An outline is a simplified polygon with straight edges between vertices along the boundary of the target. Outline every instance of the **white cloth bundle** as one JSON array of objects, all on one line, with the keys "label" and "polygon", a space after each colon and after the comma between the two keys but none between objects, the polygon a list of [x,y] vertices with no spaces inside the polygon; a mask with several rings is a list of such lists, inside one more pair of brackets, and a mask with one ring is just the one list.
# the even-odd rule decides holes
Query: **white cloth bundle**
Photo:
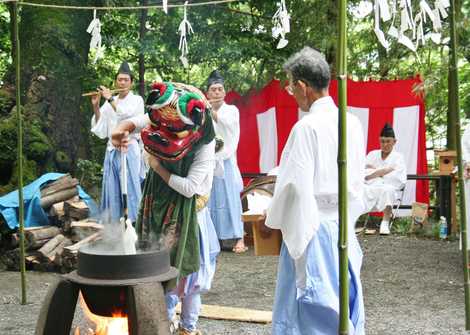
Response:
[{"label": "white cloth bundle", "polygon": [[268,207],[269,207],[271,200],[271,196],[265,195],[255,192],[252,193],[254,194],[248,194],[247,197],[249,211],[247,212],[250,214],[264,214]]}]

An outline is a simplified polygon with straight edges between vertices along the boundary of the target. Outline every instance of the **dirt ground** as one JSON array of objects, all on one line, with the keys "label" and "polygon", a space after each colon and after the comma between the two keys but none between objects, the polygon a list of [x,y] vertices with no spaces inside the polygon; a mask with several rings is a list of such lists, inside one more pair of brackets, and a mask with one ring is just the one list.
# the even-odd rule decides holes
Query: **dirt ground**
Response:
[{"label": "dirt ground", "polygon": [[[381,237],[377,236],[365,236],[360,239],[365,254],[362,275],[366,312],[366,334],[371,335],[404,334],[408,335],[419,334],[466,334],[464,330],[464,298],[462,264],[461,255],[458,249],[458,242],[446,242],[402,236]],[[254,257],[251,251],[239,256],[224,251],[219,258],[218,267],[212,290],[203,297],[203,303],[268,310],[272,307],[276,277],[277,257]],[[23,306],[19,304],[20,289],[19,288],[20,278],[18,273],[0,270],[0,335],[19,335],[34,334],[36,319],[45,293],[56,275],[28,272],[28,304]],[[270,334],[270,325],[200,319],[200,328],[204,334]]]}]

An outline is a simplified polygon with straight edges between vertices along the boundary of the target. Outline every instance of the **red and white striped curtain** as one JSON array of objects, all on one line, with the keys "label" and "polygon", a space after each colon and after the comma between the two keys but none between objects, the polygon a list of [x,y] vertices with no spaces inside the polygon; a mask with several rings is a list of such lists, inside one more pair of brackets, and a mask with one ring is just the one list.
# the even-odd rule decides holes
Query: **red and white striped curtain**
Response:
[{"label": "red and white striped curtain", "polygon": [[[404,80],[356,82],[348,80],[348,110],[359,118],[363,126],[367,152],[379,148],[379,133],[386,122],[392,123],[397,139],[396,150],[404,155],[408,174],[427,174],[424,101],[422,97],[413,92],[414,87],[422,82],[418,78]],[[233,91],[228,93],[226,100],[229,104],[234,104],[240,109],[240,126],[241,132],[237,155],[239,167],[242,173],[250,173],[267,172],[278,164],[281,153],[293,125],[302,115],[293,97],[289,95],[278,80],[274,80],[259,91],[252,91],[243,97]],[[429,203],[429,190],[427,181],[408,181],[405,192],[403,204],[410,204],[415,201]],[[332,81],[330,88],[330,95],[337,101],[337,81]]]}]

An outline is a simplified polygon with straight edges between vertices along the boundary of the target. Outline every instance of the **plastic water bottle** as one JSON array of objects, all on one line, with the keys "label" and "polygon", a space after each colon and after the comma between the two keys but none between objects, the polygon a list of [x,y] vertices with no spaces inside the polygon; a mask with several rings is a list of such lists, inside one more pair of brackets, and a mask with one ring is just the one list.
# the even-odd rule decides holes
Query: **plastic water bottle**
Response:
[{"label": "plastic water bottle", "polygon": [[448,234],[448,229],[446,220],[447,219],[443,216],[440,217],[439,230],[439,238],[442,239],[446,239]]}]

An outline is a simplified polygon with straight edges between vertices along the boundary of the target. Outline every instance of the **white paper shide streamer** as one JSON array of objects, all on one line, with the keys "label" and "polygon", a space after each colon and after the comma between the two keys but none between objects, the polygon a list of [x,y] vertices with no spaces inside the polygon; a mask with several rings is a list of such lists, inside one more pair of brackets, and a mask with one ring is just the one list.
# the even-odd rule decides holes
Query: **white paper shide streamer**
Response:
[{"label": "white paper shide streamer", "polygon": [[288,40],[285,38],[286,34],[290,32],[290,16],[288,12],[286,7],[285,0],[281,0],[281,1],[277,3],[278,8],[272,19],[273,21],[272,35],[274,39],[281,37],[277,45],[277,49],[282,49],[288,44]]},{"label": "white paper shide streamer", "polygon": [[190,23],[187,19],[187,9],[188,1],[186,1],[184,5],[184,14],[183,19],[179,26],[178,30],[180,34],[179,51],[180,49],[181,53],[180,59],[182,63],[185,68],[189,66],[188,59],[187,60],[188,50],[187,39],[187,35],[188,35],[194,32]]},{"label": "white paper shide streamer", "polygon": [[373,4],[369,1],[361,1],[355,6],[351,9],[351,11],[354,17],[358,19],[363,19],[369,15],[372,12],[373,8]]},{"label": "white paper shide streamer", "polygon": [[[447,10],[450,6],[449,0],[434,0],[434,8],[429,5],[428,1],[424,0],[417,0],[415,7],[417,12],[413,13],[412,0],[374,0],[374,31],[379,41],[384,48],[388,50],[392,40],[395,40],[415,53],[419,45],[424,45],[429,39],[438,44],[442,43],[441,38],[442,23],[441,19],[448,18]],[[361,3],[365,3],[370,1],[362,1],[357,7],[366,5]],[[383,28],[387,23],[388,29]]]},{"label": "white paper shide streamer", "polygon": [[99,58],[100,59],[104,57],[104,46],[102,46],[101,28],[101,24],[100,20],[96,16],[96,10],[93,11],[93,19],[88,26],[87,31],[91,35],[90,46],[90,51],[94,51],[94,55],[93,64],[95,64]]},{"label": "white paper shide streamer", "polygon": [[163,8],[163,10],[167,15],[168,13],[168,0],[163,0],[162,4]]}]

